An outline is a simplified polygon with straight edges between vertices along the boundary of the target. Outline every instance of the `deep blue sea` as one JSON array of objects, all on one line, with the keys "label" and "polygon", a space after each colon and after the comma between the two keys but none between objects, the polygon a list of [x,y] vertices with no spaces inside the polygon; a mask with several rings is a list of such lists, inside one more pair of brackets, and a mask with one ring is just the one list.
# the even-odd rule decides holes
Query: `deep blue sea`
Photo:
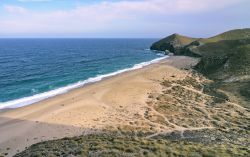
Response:
[{"label": "deep blue sea", "polygon": [[24,106],[58,94],[64,93],[72,89],[82,86],[87,83],[98,81],[105,77],[111,76],[126,71],[139,68],[152,62],[155,62],[163,56],[149,50],[150,45],[157,40],[155,39],[0,39],[0,108],[10,108]]}]

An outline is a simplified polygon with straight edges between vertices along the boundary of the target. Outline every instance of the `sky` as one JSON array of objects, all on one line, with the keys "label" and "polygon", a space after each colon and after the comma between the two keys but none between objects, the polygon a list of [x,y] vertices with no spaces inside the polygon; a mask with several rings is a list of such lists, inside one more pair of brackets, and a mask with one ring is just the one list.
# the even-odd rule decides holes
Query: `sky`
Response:
[{"label": "sky", "polygon": [[90,38],[159,38],[167,36],[174,33],[177,33],[195,37],[209,37],[228,30],[239,28],[250,28],[250,0],[108,0],[105,1],[101,0],[0,0],[0,38]]}]

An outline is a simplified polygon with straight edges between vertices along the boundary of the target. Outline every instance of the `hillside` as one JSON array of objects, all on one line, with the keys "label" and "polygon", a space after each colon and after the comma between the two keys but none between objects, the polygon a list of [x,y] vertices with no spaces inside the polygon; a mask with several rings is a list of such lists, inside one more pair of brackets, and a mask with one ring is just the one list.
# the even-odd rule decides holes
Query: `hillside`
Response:
[{"label": "hillside", "polygon": [[245,28],[247,29],[239,29],[231,30],[215,36],[213,37],[200,39],[199,41],[204,43],[217,42],[223,40],[234,40],[243,39],[250,38],[250,28]]},{"label": "hillside", "polygon": [[167,50],[176,54],[181,54],[183,47],[191,43],[196,40],[199,40],[196,38],[192,38],[184,36],[177,34],[173,34],[153,44],[151,47],[152,50],[165,51]]},{"label": "hillside", "polygon": [[226,79],[239,76],[250,75],[250,39],[243,39],[241,40],[225,40],[217,42],[210,43],[203,45],[198,48],[199,51],[202,52],[202,57],[200,63],[196,66],[199,71],[208,76],[211,78],[218,79]]},{"label": "hillside", "polygon": [[250,38],[250,28],[245,28],[247,29],[239,29],[228,31],[218,35],[208,38],[193,38],[176,34],[171,35],[152,44],[151,49],[152,50],[165,51],[169,51],[177,55],[200,56],[204,53],[204,48],[200,50],[200,47],[206,44],[217,42],[225,40],[238,40]]},{"label": "hillside", "polygon": [[250,96],[250,39],[243,39],[241,40],[227,40],[205,44],[199,48],[200,52],[203,52],[200,62],[195,66],[195,69],[211,79],[215,80],[215,83],[212,85],[214,89],[223,91],[229,95],[230,100],[243,106],[249,108]]},{"label": "hillside", "polygon": [[157,42],[152,45],[151,50],[167,51],[166,50],[178,55],[196,56],[201,57],[201,62],[197,65],[196,69],[206,75],[213,79],[228,79],[231,77],[235,77],[249,75],[250,67],[249,62],[250,58],[249,55],[250,33],[250,29],[249,28],[245,29],[239,29],[228,31],[210,38],[201,38],[199,39],[191,38],[179,35],[172,35]]},{"label": "hillside", "polygon": [[[195,40],[191,38],[186,37],[185,39],[190,42],[183,42],[181,46],[178,47],[178,53],[174,50],[166,48],[166,50],[172,52],[176,55],[183,55],[200,57],[200,62],[193,68],[203,74],[210,79],[215,81],[212,86],[213,90],[220,90],[230,95],[231,100],[239,104],[248,108],[249,107],[250,93],[249,86],[250,88],[250,28],[245,29],[239,29],[228,31],[210,38],[202,38]],[[163,50],[164,45],[173,44],[177,37],[171,40],[170,36],[152,45],[151,49],[157,50]],[[161,49],[156,48],[161,47]],[[163,46],[162,48],[161,43]]]}]

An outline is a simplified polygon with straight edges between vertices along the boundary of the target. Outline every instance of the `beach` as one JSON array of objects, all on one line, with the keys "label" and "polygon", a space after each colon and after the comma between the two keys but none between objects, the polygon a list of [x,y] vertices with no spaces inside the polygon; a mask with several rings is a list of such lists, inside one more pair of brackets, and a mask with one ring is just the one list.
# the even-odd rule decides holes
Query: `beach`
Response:
[{"label": "beach", "polygon": [[114,0],[110,1],[50,0],[1,0],[0,5],[0,138],[0,157],[250,157],[250,28],[249,17],[250,1],[244,0],[217,1],[213,0],[200,1],[188,0]]},{"label": "beach", "polygon": [[127,127],[135,125],[139,126],[143,129],[147,129],[151,125],[147,125],[142,119],[137,121],[137,117],[144,114],[147,107],[147,102],[149,94],[160,92],[162,89],[160,83],[163,79],[167,79],[171,80],[185,78],[188,73],[185,69],[197,63],[197,59],[187,57],[173,56],[156,63],[152,64],[139,69],[123,73],[83,87],[76,89],[64,94],[53,97],[31,105],[6,111],[0,112],[0,151],[8,156],[11,156],[23,150],[27,147],[38,142],[80,135],[86,135],[92,133],[106,131],[111,131],[122,125]]}]

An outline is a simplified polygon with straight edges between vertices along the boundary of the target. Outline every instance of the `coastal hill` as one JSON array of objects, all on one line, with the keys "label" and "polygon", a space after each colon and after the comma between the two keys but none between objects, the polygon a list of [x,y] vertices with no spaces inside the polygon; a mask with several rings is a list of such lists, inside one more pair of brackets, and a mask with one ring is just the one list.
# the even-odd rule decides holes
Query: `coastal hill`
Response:
[{"label": "coastal hill", "polygon": [[154,43],[153,44],[151,47],[152,50],[158,50],[163,51],[167,50],[171,51],[172,50],[167,48],[169,47],[164,47],[165,45],[169,45],[174,47],[179,46],[183,47],[187,46],[191,43],[195,41],[203,43],[207,43],[216,42],[223,40],[234,40],[250,38],[250,28],[247,28],[243,29],[237,29],[228,31],[217,35],[212,37],[206,38],[195,38],[189,37],[182,35],[176,33],[166,37]]},{"label": "coastal hill", "polygon": [[250,29],[249,28],[245,29],[238,29],[229,31],[215,36],[210,38],[192,38],[180,35],[175,34],[165,38],[153,44],[151,47],[152,50],[164,51],[168,51],[173,53],[176,55],[181,55],[194,56],[201,57],[201,61],[196,67],[196,69],[204,74],[209,77],[215,79],[236,79],[236,80],[247,77],[245,76],[250,74],[250,52],[249,54],[250,46]]},{"label": "coastal hill", "polygon": [[205,44],[223,41],[226,40],[237,40],[246,39],[250,38],[250,28],[245,28],[247,29],[239,29],[231,30],[215,36],[208,38],[194,38],[181,35],[177,34],[176,33],[169,36],[158,41],[153,44],[152,45],[150,49],[153,50],[161,51],[165,51],[173,53],[176,55],[182,55],[197,56],[201,56],[204,54],[203,50],[205,49],[200,49],[200,47],[201,47]]},{"label": "coastal hill", "polygon": [[209,78],[215,81],[214,88],[222,90],[225,92],[232,93],[228,95],[234,95],[237,102],[245,106],[249,107],[248,102],[250,99],[250,90],[249,92],[250,84],[250,27],[245,29],[237,29],[225,32],[221,34],[208,38],[198,38],[198,39],[186,37],[179,35],[172,35],[157,42],[152,45],[151,48],[153,50],[164,51],[168,51],[173,53],[176,55],[182,55],[200,57],[200,62],[193,68],[204,75]]},{"label": "coastal hill", "polygon": [[198,70],[205,74],[211,78],[218,79],[227,79],[233,80],[233,79],[237,80],[241,78],[243,76],[250,75],[250,37],[249,39],[229,40],[224,40],[216,42],[209,43],[203,45],[198,48],[202,55],[200,63],[196,66]]},{"label": "coastal hill", "polygon": [[192,38],[185,36],[180,35],[176,33],[175,33],[155,43],[151,46],[151,50],[163,51],[167,51],[166,50],[173,53],[177,55],[181,55],[184,47],[197,40],[199,39],[195,38]]},{"label": "coastal hill", "polygon": [[203,38],[199,40],[202,42],[207,43],[211,42],[215,42],[223,40],[234,40],[241,39],[250,38],[250,28],[246,28],[244,29],[237,29],[228,31],[220,34],[213,37],[207,38]]}]

